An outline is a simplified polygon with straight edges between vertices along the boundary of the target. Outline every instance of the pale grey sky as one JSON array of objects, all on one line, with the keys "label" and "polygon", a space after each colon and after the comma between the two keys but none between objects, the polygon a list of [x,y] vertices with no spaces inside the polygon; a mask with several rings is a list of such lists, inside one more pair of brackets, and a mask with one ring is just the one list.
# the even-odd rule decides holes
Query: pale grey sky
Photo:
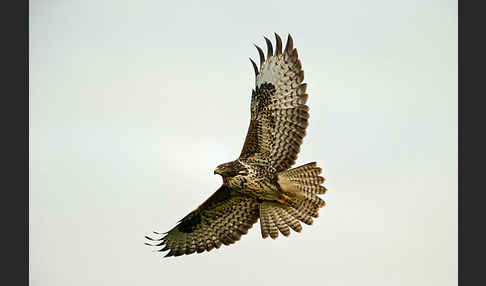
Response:
[{"label": "pale grey sky", "polygon": [[[282,1],[106,1],[38,1],[30,2],[30,285],[191,285],[294,285],[298,283],[317,283],[325,285],[457,285],[457,1]],[[237,244],[207,253],[168,259],[144,245],[144,236],[153,230],[166,231],[219,187],[221,178],[212,174],[215,165],[235,159],[241,150],[249,120],[249,101],[255,78],[248,57],[258,58],[254,43],[264,46],[264,35],[274,40],[273,31],[284,37],[291,32],[302,63],[309,94],[310,124],[296,165],[317,161],[327,179],[326,204],[315,224],[287,237],[262,240],[257,223]]]}]

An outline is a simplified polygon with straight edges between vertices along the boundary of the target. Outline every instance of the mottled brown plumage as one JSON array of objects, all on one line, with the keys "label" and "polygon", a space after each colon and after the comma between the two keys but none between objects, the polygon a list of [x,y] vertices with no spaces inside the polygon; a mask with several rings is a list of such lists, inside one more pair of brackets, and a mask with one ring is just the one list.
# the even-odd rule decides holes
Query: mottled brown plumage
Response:
[{"label": "mottled brown plumage", "polygon": [[306,84],[302,83],[304,75],[297,51],[293,46],[293,38],[289,35],[283,52],[281,38],[276,33],[276,50],[274,51],[270,40],[265,38],[267,46],[267,60],[261,47],[256,46],[260,60],[259,68],[250,58],[256,77],[256,85],[251,96],[251,116],[246,138],[239,158],[234,161],[223,164],[216,168],[215,173],[223,176],[223,185],[207,200],[184,218],[171,230],[157,238],[147,237],[153,245],[161,247],[160,251],[169,251],[165,256],[176,256],[198,252],[209,251],[224,244],[229,245],[240,239],[259,218],[263,239],[269,236],[275,239],[280,233],[287,237],[291,229],[299,233],[302,229],[300,222],[311,225],[318,216],[318,210],[326,204],[318,195],[325,193],[326,188],[321,185],[325,179],[319,175],[323,171],[313,162],[293,169],[289,169],[296,161],[305,133],[309,118],[306,89]]}]

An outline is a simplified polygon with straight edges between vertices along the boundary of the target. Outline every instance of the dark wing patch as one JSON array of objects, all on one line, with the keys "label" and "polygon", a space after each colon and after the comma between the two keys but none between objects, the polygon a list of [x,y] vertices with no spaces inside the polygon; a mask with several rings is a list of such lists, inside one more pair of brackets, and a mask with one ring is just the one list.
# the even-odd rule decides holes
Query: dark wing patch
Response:
[{"label": "dark wing patch", "polygon": [[158,239],[147,237],[146,238],[157,243],[148,245],[163,247],[159,251],[170,251],[164,256],[177,256],[185,254],[199,253],[212,250],[214,248],[219,248],[222,244],[229,245],[239,240],[241,236],[247,233],[259,217],[258,204],[256,200],[252,198],[242,196],[226,187],[222,185],[215,193],[196,209],[183,218],[179,223],[164,236]]},{"label": "dark wing patch", "polygon": [[201,222],[201,216],[200,214],[196,212],[192,212],[182,220],[178,226],[179,231],[183,232],[184,233],[192,233]]},{"label": "dark wing patch", "polygon": [[262,51],[258,46],[257,48],[261,62],[260,69],[256,71],[256,64],[252,63],[255,69],[256,79],[256,89],[252,92],[251,109],[251,118],[247,136],[239,158],[245,159],[255,159],[268,161],[272,170],[278,172],[288,169],[295,163],[308,125],[308,115],[306,84],[302,83],[304,75],[297,51],[293,46],[293,40],[289,34],[284,51],[282,53],[282,43],[280,38],[276,33],[276,49],[274,54],[270,41],[266,38],[267,46],[267,57],[266,61]]}]

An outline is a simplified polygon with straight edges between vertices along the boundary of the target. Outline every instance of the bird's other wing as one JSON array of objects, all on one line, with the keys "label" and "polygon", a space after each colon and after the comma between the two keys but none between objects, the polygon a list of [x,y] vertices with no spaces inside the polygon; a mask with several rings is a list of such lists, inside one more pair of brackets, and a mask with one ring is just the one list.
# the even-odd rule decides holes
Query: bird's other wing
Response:
[{"label": "bird's other wing", "polygon": [[166,233],[162,234],[156,233],[158,235],[165,235],[160,238],[152,238],[147,236],[146,238],[154,242],[153,244],[145,243],[149,245],[162,247],[159,251],[170,251],[164,256],[179,256],[185,254],[199,253],[212,250],[214,248],[219,248],[222,244],[229,245],[239,240],[241,236],[247,233],[259,217],[258,203],[255,199],[243,196],[231,191],[228,187],[221,186],[217,191],[195,210],[190,213],[181,220],[176,226]]},{"label": "bird's other wing", "polygon": [[251,120],[240,158],[244,159],[251,158],[267,160],[276,173],[287,169],[295,163],[304,137],[309,118],[307,102],[306,84],[302,83],[304,75],[297,52],[293,45],[293,38],[289,34],[286,45],[282,51],[282,41],[276,33],[276,48],[274,52],[271,41],[265,38],[267,45],[267,60],[262,49],[256,46],[259,53],[260,61],[259,68],[251,58],[256,77],[256,88],[252,91],[251,106]]}]

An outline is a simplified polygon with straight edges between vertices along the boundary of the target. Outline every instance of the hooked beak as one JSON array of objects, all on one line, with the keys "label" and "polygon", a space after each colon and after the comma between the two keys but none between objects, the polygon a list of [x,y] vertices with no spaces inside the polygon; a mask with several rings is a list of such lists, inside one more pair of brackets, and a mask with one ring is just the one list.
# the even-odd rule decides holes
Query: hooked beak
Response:
[{"label": "hooked beak", "polygon": [[221,175],[221,169],[217,168],[214,170],[214,174],[218,174]]}]

